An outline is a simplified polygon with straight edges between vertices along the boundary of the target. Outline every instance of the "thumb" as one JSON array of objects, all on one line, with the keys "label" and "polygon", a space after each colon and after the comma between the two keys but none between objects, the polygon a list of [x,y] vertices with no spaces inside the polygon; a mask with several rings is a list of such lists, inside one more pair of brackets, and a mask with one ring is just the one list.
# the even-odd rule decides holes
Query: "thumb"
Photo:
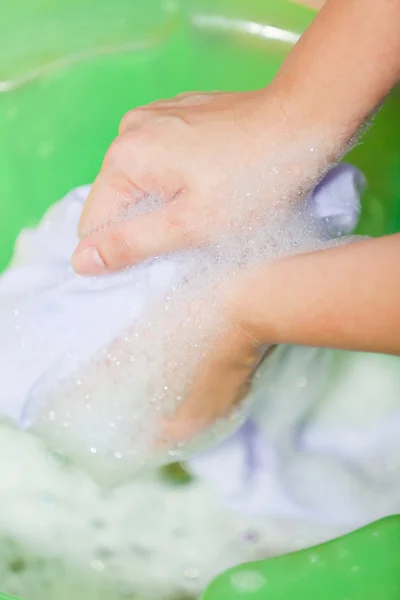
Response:
[{"label": "thumb", "polygon": [[201,243],[190,224],[190,214],[180,210],[178,205],[172,203],[154,212],[137,216],[133,219],[119,222],[109,226],[102,230],[89,235],[78,245],[72,257],[72,266],[79,275],[99,275],[117,271],[153,257],[185,248],[193,247]]}]

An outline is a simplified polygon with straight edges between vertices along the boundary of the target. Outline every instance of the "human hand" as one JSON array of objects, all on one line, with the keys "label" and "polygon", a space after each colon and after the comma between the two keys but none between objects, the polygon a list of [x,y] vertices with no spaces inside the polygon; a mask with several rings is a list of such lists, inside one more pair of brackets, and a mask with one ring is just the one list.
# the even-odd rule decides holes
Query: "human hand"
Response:
[{"label": "human hand", "polygon": [[[100,274],[121,269],[154,256],[189,247],[200,246],[214,240],[219,235],[236,226],[242,227],[252,219],[257,219],[265,208],[288,199],[304,184],[304,171],[310,179],[318,170],[318,152],[309,152],[312,141],[293,134],[293,123],[285,99],[275,83],[264,90],[244,93],[185,94],[171,100],[158,102],[130,111],[122,120],[120,134],[109,150],[85,206],[79,229],[81,241],[73,257],[73,266],[79,274]],[[151,213],[140,210],[150,203],[154,207]]]},{"label": "human hand", "polygon": [[[273,350],[274,346],[263,345],[256,337],[257,329],[247,313],[249,306],[247,285],[253,283],[254,270],[240,274],[224,283],[215,296],[216,302],[214,309],[219,314],[218,325],[213,328],[213,333],[209,336],[202,353],[202,359],[196,367],[182,401],[171,416],[163,418],[159,438],[161,445],[171,445],[188,442],[220,420],[230,418],[248,394],[253,376],[258,366]],[[202,310],[207,310],[207,306],[203,299],[196,305]],[[174,381],[170,381],[173,390]]]}]

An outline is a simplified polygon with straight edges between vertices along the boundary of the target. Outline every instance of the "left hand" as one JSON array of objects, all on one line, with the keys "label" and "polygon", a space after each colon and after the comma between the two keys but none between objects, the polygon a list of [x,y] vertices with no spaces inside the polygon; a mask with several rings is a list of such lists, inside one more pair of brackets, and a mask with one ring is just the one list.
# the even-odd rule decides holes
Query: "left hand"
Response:
[{"label": "left hand", "polygon": [[181,404],[172,416],[164,419],[160,439],[170,443],[189,441],[218,420],[229,416],[232,411],[244,398],[249,390],[251,378],[256,368],[269,351],[256,339],[255,334],[245,322],[244,310],[247,310],[247,299],[246,287],[251,280],[246,277],[240,277],[234,283],[230,282],[220,297],[218,304],[218,311],[223,317],[223,325],[215,338],[208,342],[207,350],[192,379],[190,387]]}]

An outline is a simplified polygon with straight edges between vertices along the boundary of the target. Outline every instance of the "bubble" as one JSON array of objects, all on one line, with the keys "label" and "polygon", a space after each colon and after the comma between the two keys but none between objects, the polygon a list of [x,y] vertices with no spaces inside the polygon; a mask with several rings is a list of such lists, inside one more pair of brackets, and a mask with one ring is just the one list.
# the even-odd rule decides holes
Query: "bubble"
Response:
[{"label": "bubble", "polygon": [[243,541],[247,544],[253,544],[258,541],[258,536],[257,532],[250,530],[246,531],[245,531],[242,536]]},{"label": "bubble", "polygon": [[98,572],[100,572],[104,571],[105,567],[104,563],[102,561],[98,560],[94,560],[90,562],[90,565],[92,569]]},{"label": "bubble", "polygon": [[196,579],[199,577],[199,571],[197,568],[193,567],[189,567],[185,570],[184,574],[186,578],[191,580]]},{"label": "bubble", "polygon": [[231,575],[230,580],[231,586],[237,591],[244,593],[251,593],[256,592],[265,587],[266,583],[266,579],[262,573],[256,570],[249,569],[247,570],[241,570],[236,572]]}]

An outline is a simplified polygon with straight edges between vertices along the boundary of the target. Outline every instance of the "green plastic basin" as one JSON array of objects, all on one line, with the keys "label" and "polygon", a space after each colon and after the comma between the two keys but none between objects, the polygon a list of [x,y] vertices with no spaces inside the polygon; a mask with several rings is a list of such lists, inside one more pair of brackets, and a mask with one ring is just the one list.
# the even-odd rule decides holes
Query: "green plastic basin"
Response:
[{"label": "green plastic basin", "polygon": [[[0,269],[5,267],[11,256],[14,241],[21,228],[36,223],[49,205],[75,186],[91,182],[99,169],[105,150],[117,133],[118,123],[125,112],[134,106],[189,90],[243,90],[263,86],[271,80],[284,57],[315,15],[312,11],[277,0],[76,0],[13,0],[3,4],[0,27]],[[400,529],[399,518],[391,518],[350,536],[313,550],[238,568],[217,578],[204,596],[205,600],[268,600],[312,600],[317,597],[332,600],[394,600],[400,598],[399,583]],[[348,158],[365,172],[369,182],[359,232],[377,235],[398,230],[400,225],[400,94],[395,90],[363,141]]]}]

